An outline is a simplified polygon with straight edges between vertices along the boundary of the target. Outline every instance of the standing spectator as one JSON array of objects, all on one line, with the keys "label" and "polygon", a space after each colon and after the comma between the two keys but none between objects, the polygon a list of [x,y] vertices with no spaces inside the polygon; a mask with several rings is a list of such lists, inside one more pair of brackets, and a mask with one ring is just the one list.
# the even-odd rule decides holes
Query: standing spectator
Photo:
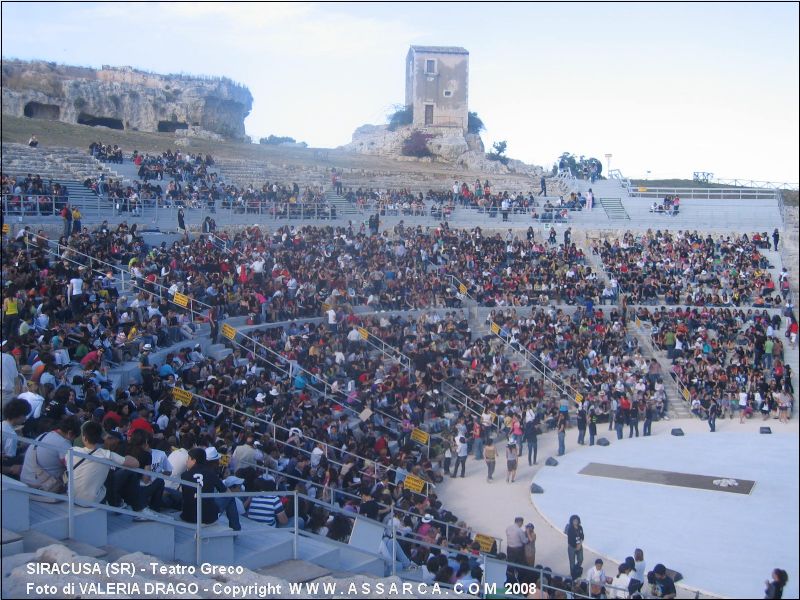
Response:
[{"label": "standing spectator", "polygon": [[628,412],[629,438],[633,437],[635,432],[635,437],[639,437],[639,414],[638,401],[631,402],[631,407]]},{"label": "standing spectator", "polygon": [[526,564],[533,567],[536,563],[535,559],[536,553],[536,537],[535,528],[532,523],[528,523],[525,528],[525,532],[528,540],[525,546],[525,554]]},{"label": "standing spectator", "polygon": [[528,536],[523,529],[524,518],[520,517],[516,517],[513,524],[506,528],[507,550],[507,554],[509,562],[520,564],[525,564],[525,546],[529,540]]},{"label": "standing spectator", "polygon": [[788,580],[788,575],[786,571],[782,569],[777,568],[772,571],[772,581],[764,581],[767,587],[765,591],[765,599],[778,599],[782,598],[783,590]]},{"label": "standing spectator", "polygon": [[653,407],[652,402],[648,401],[645,404],[644,418],[643,429],[643,436],[647,437],[651,435],[651,431],[653,415]]},{"label": "standing spectator", "polygon": [[461,466],[461,477],[465,478],[465,472],[466,460],[469,452],[467,442],[464,436],[461,435],[457,437],[456,444],[456,461],[453,469],[452,478],[458,477],[457,476],[459,465]]},{"label": "standing spectator", "polygon": [[484,457],[487,467],[487,482],[492,481],[496,463],[496,456],[497,452],[492,439],[488,438],[484,452]]},{"label": "standing spectator", "polygon": [[61,210],[61,217],[64,221],[64,237],[67,238],[72,234],[72,208],[67,202]]},{"label": "standing spectator", "polygon": [[712,398],[709,405],[708,414],[708,424],[711,432],[715,432],[715,426],[717,417],[719,413],[719,407],[717,402],[715,398]]},{"label": "standing spectator", "polygon": [[590,406],[588,417],[589,443],[590,447],[594,445],[597,432],[598,408],[594,406]]},{"label": "standing spectator", "polygon": [[[646,563],[642,549],[638,548],[634,550],[633,563],[633,568],[631,575],[632,584],[631,589],[634,591],[640,591],[646,580]],[[631,563],[626,558],[626,562]]]},{"label": "standing spectator", "polygon": [[523,438],[527,444],[528,452],[528,458],[529,466],[537,464],[538,440],[538,430],[537,432],[538,425],[537,420],[535,417],[531,420],[526,420],[524,430]]},{"label": "standing spectator", "polygon": [[75,205],[72,209],[72,228],[73,234],[77,235],[81,233],[82,224],[81,223],[82,215],[79,209]]},{"label": "standing spectator", "polygon": [[512,442],[508,442],[506,449],[507,469],[507,483],[513,483],[515,480],[518,463],[518,449],[516,443]]},{"label": "standing spectator", "polygon": [[[8,286],[4,292],[3,306],[2,333],[3,337],[7,339],[18,334],[20,321],[19,308],[19,303],[13,286]],[[6,384],[5,379],[6,373],[4,371],[4,388]],[[8,384],[13,383],[9,380]]]},{"label": "standing spectator", "polygon": [[568,556],[570,568],[570,573],[573,579],[579,578],[582,574],[583,550],[584,533],[579,515],[572,515],[565,529],[568,545]]},{"label": "standing spectator", "polygon": [[772,235],[774,250],[775,251],[777,251],[780,238],[779,229],[775,228]]},{"label": "standing spectator", "polygon": [[178,230],[183,233],[184,236],[187,236],[187,230],[185,222],[185,215],[183,207],[179,207],[177,215],[178,223]]},{"label": "standing spectator", "polygon": [[577,441],[578,445],[585,445],[585,437],[587,425],[587,414],[583,401],[579,406],[577,411],[576,418],[577,419],[576,423],[578,431],[578,436]]},{"label": "standing spectator", "polygon": [[565,453],[566,419],[565,413],[559,413],[558,420],[556,425],[558,441],[558,456],[563,456]]},{"label": "standing spectator", "polygon": [[543,174],[540,178],[540,191],[538,195],[539,196],[545,196],[547,195],[546,184],[546,180],[544,175]]}]

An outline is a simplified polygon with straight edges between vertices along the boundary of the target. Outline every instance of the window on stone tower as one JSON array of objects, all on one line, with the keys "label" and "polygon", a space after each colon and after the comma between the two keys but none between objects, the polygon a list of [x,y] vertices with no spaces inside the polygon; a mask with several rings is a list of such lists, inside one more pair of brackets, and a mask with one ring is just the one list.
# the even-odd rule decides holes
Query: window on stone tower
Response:
[{"label": "window on stone tower", "polygon": [[435,74],[436,72],[436,60],[434,59],[427,59],[425,62],[425,73],[428,74]]}]

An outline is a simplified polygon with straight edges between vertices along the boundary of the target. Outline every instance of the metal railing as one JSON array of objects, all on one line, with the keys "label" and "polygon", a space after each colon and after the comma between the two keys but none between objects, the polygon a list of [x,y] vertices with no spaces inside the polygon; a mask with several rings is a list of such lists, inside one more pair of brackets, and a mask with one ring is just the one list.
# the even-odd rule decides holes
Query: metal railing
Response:
[{"label": "metal railing", "polygon": [[788,190],[796,190],[800,189],[800,184],[796,183],[764,181],[745,179],[716,178],[712,176],[709,181],[716,184],[727,185],[738,187],[761,189]]},{"label": "metal railing", "polygon": [[582,395],[569,384],[563,380],[561,376],[553,369],[549,367],[538,357],[520,343],[514,345],[509,342],[506,336],[502,335],[502,326],[494,322],[490,322],[489,330],[490,334],[495,336],[502,341],[506,348],[519,353],[533,369],[537,372],[556,390],[566,397],[571,397],[573,401],[577,401],[577,398]]},{"label": "metal railing", "polygon": [[[648,321],[643,321],[638,317],[634,317],[633,322],[638,331],[648,338],[653,348],[662,351],[667,350],[659,344],[655,336],[655,333],[651,324],[648,331],[645,325]],[[691,392],[688,388],[674,372],[670,370],[669,375],[673,380],[683,400],[690,405],[692,400],[692,396]]]},{"label": "metal railing", "polygon": [[623,175],[619,169],[613,169],[608,171],[608,178],[619,181],[624,188],[631,191],[631,184],[629,179]]},{"label": "metal railing", "polygon": [[[335,514],[348,519],[353,526],[359,520],[374,524],[374,520],[360,514],[296,491],[224,492],[203,493],[200,483],[143,469],[120,465],[113,461],[82,452],[70,447],[67,451],[65,472],[67,476],[65,493],[46,492],[15,481],[4,481],[4,488],[36,497],[46,498],[51,502],[67,502],[67,539],[75,539],[77,529],[76,508],[91,508],[114,514],[142,518],[140,512],[83,499],[76,498],[75,479],[75,460],[86,460],[115,469],[175,483],[195,489],[196,517],[194,522],[187,522],[154,512],[147,515],[146,520],[174,527],[194,531],[195,565],[203,564],[203,541],[219,536],[218,532],[203,533],[203,500],[250,498],[272,496],[291,499],[294,521],[292,527],[283,528],[292,532],[293,547],[292,555],[295,560],[299,557],[299,542],[301,538],[322,539],[318,534],[302,530],[299,525],[301,501],[310,506],[319,506],[328,514]],[[485,582],[505,585],[507,570],[538,571],[541,587],[548,587],[543,583],[552,573],[548,570],[497,558],[503,539],[493,538],[498,546],[489,551],[464,552],[445,545],[427,542],[414,533],[406,534],[397,530],[395,520],[391,518],[391,524],[383,523],[385,531],[381,545],[391,544],[391,575],[403,578],[404,570],[397,569],[399,541],[411,546],[418,546],[439,552],[451,557],[482,558]],[[349,539],[356,527],[351,527],[347,543],[325,538],[327,544],[343,546],[375,557],[375,554],[350,544]],[[20,442],[36,447],[42,447],[57,450],[55,446],[41,441],[27,438],[19,438]],[[375,549],[378,556],[386,563],[387,557],[381,555],[380,547]],[[390,515],[403,514],[399,509],[392,507]],[[268,532],[278,527],[263,524]],[[575,593],[574,597],[588,597]],[[606,585],[606,589],[615,589],[610,585]]]},{"label": "metal railing", "polygon": [[[139,292],[153,296],[157,295],[159,299],[165,298],[170,302],[180,308],[188,310],[190,317],[194,323],[194,317],[198,316],[202,321],[207,318],[194,307],[199,307],[205,311],[212,310],[211,306],[186,294],[187,302],[186,306],[176,300],[176,295],[169,293],[169,288],[156,282],[149,282],[145,284],[155,289],[138,285],[130,271],[121,266],[112,264],[77,250],[68,245],[64,245],[40,235],[30,232],[28,236],[47,242],[48,246],[44,250],[49,254],[56,257],[60,260],[66,260],[74,264],[86,267],[95,274],[105,275],[108,269],[121,276],[121,285],[124,291],[129,287]],[[88,260],[88,264],[83,263],[67,255],[67,253],[80,256]],[[94,263],[103,266],[105,270],[95,268]],[[55,245],[55,250],[49,246]]]},{"label": "metal railing", "polygon": [[668,195],[677,196],[684,200],[732,200],[736,199],[743,200],[766,200],[777,199],[776,190],[772,189],[722,188],[692,188],[670,187],[648,187],[643,185],[630,187],[629,192],[632,197],[639,198],[660,199]]}]

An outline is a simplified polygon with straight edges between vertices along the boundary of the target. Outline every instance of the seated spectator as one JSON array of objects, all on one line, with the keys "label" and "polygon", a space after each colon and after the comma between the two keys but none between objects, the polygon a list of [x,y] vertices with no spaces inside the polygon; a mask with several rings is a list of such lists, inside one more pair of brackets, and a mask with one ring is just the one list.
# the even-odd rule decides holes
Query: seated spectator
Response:
[{"label": "seated spectator", "polygon": [[10,401],[3,410],[2,432],[2,473],[19,480],[24,458],[18,451],[18,437],[16,429],[24,423],[31,409],[29,403],[23,399],[18,398]]},{"label": "seated spectator", "polygon": [[26,452],[20,477],[21,481],[33,488],[51,492],[60,493],[64,487],[62,478],[66,470],[65,463],[67,451],[72,447],[73,441],[81,432],[81,424],[77,417],[63,417],[54,430],[43,434],[36,438],[40,445],[30,445]]},{"label": "seated spectator", "polygon": [[[103,434],[102,427],[94,421],[86,421],[81,428],[81,440],[84,447],[76,446],[73,453],[72,467],[75,499],[90,502],[101,503],[106,501],[107,493],[105,485],[110,471],[112,467],[104,463],[87,459],[89,455],[112,462],[125,467],[138,467],[140,463],[130,456],[124,457],[103,447]],[[117,473],[126,471],[118,470]]]}]

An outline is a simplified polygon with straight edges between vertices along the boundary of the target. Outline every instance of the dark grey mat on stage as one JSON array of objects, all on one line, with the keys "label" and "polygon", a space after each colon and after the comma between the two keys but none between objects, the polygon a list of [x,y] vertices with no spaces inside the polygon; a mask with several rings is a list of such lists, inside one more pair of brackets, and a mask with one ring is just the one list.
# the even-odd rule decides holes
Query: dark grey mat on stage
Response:
[{"label": "dark grey mat on stage", "polygon": [[732,478],[691,474],[658,470],[597,463],[588,463],[578,474],[665,485],[741,494],[749,494],[754,486],[755,481]]}]

